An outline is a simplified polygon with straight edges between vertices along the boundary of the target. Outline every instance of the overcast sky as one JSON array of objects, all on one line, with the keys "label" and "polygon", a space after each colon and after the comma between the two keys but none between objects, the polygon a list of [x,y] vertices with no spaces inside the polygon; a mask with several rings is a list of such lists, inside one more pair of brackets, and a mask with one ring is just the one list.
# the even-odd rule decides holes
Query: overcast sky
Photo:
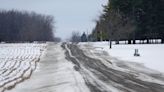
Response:
[{"label": "overcast sky", "polygon": [[97,19],[100,14],[102,11],[102,5],[104,5],[106,4],[108,0],[0,0],[0,9],[5,9],[9,10],[14,9],[19,10],[34,11],[37,13],[45,14],[54,16],[55,20],[56,24],[55,22],[56,31],[55,35],[62,38],[62,39],[66,39],[70,37],[73,30],[74,31],[78,31],[81,33],[86,32],[88,29],[89,33],[93,28],[95,25],[96,24],[92,21],[96,19]]}]

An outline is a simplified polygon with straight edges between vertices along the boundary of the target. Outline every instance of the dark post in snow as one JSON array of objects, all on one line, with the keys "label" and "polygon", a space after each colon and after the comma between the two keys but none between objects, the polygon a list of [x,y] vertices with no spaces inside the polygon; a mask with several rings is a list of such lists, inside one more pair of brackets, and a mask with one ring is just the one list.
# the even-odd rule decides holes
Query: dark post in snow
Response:
[{"label": "dark post in snow", "polygon": [[110,39],[110,46],[109,46],[111,50],[112,48],[112,41]]},{"label": "dark post in snow", "polygon": [[139,51],[140,50],[136,49],[135,50],[134,56],[140,56]]}]

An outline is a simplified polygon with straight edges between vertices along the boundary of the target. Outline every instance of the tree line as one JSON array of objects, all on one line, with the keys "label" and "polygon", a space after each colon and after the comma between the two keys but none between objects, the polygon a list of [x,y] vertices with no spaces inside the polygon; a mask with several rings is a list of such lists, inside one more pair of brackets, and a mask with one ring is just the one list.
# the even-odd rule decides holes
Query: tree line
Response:
[{"label": "tree line", "polygon": [[48,16],[39,14],[37,14],[34,12],[19,11],[13,10],[6,11],[4,10],[0,10],[0,41],[12,42],[27,41],[31,41],[29,42],[36,41],[53,41],[54,39],[53,29],[54,27],[54,21],[52,16]]},{"label": "tree line", "polygon": [[100,15],[98,20],[96,20],[96,25],[89,37],[93,41],[108,40],[117,41],[124,40],[128,40],[128,44],[135,43],[133,44],[137,43],[134,41],[139,40],[147,40],[147,43],[151,42],[150,41],[150,39],[161,39],[163,44],[164,42],[164,0],[109,0],[107,5],[103,6],[103,13]]},{"label": "tree line", "polygon": [[83,34],[81,34],[77,31],[73,31],[71,36],[69,40],[71,42],[76,42],[74,43],[83,42],[87,42],[89,40],[87,35],[84,31]]}]

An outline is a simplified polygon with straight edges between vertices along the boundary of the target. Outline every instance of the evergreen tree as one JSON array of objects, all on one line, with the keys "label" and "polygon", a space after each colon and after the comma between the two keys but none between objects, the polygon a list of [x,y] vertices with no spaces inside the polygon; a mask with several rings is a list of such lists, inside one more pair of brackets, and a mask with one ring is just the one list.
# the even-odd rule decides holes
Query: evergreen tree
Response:
[{"label": "evergreen tree", "polygon": [[84,33],[86,32],[84,32],[81,37],[81,42],[87,42],[87,35]]},{"label": "evergreen tree", "polygon": [[[95,33],[93,34],[102,32],[103,34],[107,34],[109,39],[112,40],[129,40],[129,42],[130,44],[132,39],[134,44],[135,43],[135,39],[142,40],[146,40],[146,38],[148,43],[149,43],[149,39],[162,39],[162,42],[164,42],[164,1],[162,0],[109,0],[108,4],[105,6],[104,7],[104,12],[99,18],[98,22],[96,22],[96,26],[94,30],[98,32],[92,32]],[[107,38],[103,35],[102,34],[103,38]]]}]

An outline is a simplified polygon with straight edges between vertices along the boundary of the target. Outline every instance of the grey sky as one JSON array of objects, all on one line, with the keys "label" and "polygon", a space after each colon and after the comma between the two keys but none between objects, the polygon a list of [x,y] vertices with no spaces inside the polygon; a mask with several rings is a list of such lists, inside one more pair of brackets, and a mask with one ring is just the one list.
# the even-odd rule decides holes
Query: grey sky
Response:
[{"label": "grey sky", "polygon": [[34,11],[38,13],[49,15],[53,15],[55,19],[56,32],[55,35],[62,38],[63,39],[69,38],[73,30],[74,31],[78,31],[81,33],[88,30],[89,31],[91,31],[95,24],[93,21],[95,19],[99,16],[102,10],[102,5],[106,4],[108,0],[0,0],[0,9],[6,9],[8,10],[13,9],[30,11]]}]

